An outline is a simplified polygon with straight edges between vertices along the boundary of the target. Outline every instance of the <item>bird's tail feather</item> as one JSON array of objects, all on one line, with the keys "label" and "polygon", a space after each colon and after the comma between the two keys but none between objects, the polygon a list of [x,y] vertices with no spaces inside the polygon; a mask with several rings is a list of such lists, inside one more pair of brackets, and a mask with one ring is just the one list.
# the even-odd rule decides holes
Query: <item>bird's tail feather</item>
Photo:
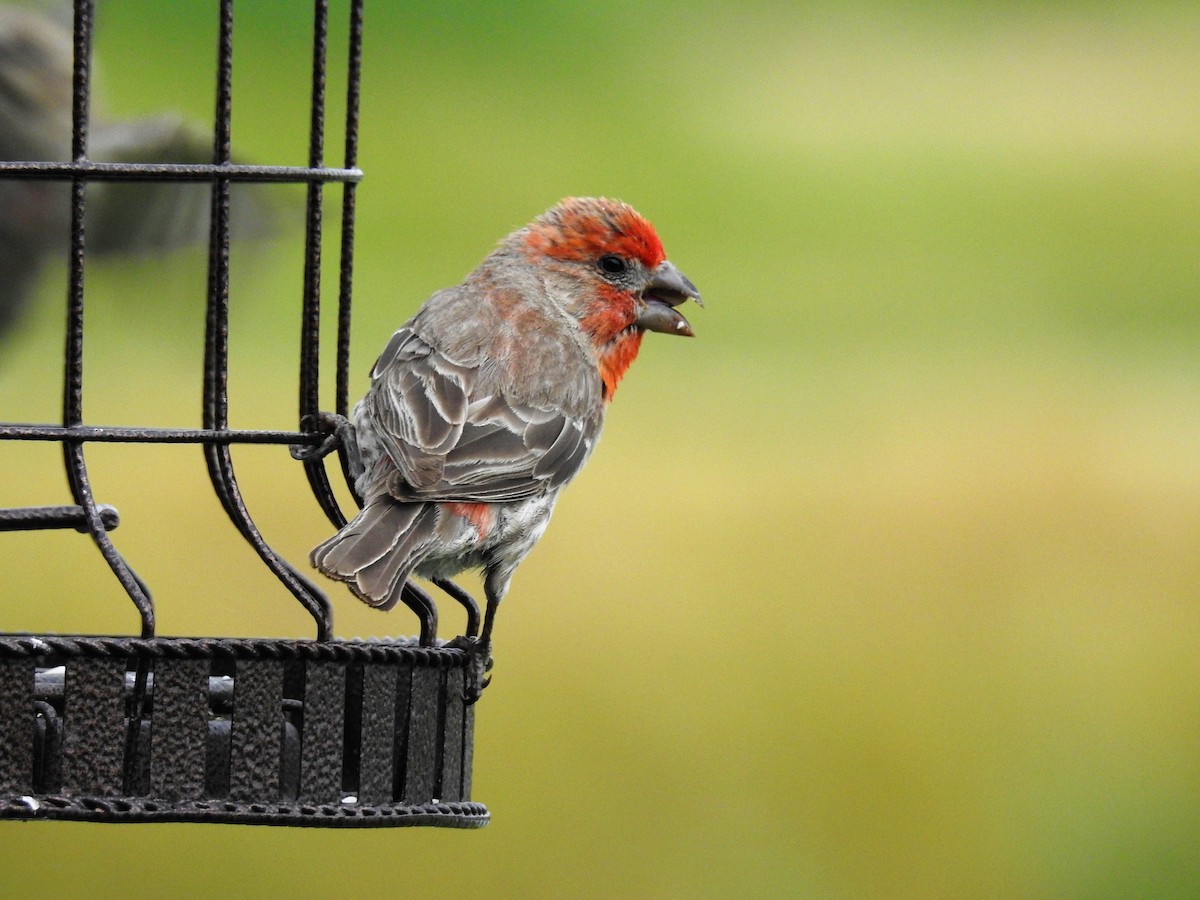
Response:
[{"label": "bird's tail feather", "polygon": [[327,576],[347,583],[353,593],[369,605],[384,610],[392,608],[401,598],[401,592],[410,573],[436,539],[437,509],[433,504],[399,502],[385,494],[371,499],[357,516],[332,537],[315,548],[310,555],[311,564]]}]

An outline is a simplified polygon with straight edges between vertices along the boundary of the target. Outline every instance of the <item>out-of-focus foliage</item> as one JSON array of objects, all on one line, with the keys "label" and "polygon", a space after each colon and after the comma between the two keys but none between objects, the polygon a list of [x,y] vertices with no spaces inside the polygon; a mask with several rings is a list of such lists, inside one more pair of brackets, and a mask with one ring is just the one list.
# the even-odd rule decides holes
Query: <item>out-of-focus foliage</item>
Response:
[{"label": "out-of-focus foliage", "polygon": [[[602,446],[517,578],[498,620],[496,678],[478,708],[475,793],[494,813],[484,832],[333,832],[199,827],[4,826],[0,870],[6,893],[44,896],[46,872],[95,896],[315,896],[472,890],[491,896],[990,896],[1188,896],[1200,891],[1200,366],[1200,168],[1200,13],[1190,4],[1018,3],[368,4],[356,278],[354,390],[388,335],[432,290],[459,280],[500,236],[569,193],[626,198],[657,224],[671,257],[705,292],[694,342],[648,339],[613,407]],[[162,633],[310,635],[310,622],[224,521],[195,448],[91,448],[97,498],[121,508],[117,545],[156,591]],[[94,423],[198,424],[205,270],[199,253],[165,262],[100,264],[89,272],[87,416]],[[102,3],[96,51],[112,114],[211,117],[215,23],[210,3]],[[298,234],[234,252],[231,409],[234,427],[292,427],[302,254]],[[307,154],[307,16],[247,1],[238,5],[233,139],[253,161],[303,165]],[[129,632],[135,619],[93,549],[74,534],[4,535],[5,628]],[[0,420],[47,420],[58,406],[63,274],[46,272],[32,316],[0,360]],[[329,531],[285,449],[235,450],[248,501],[269,540],[295,561]],[[2,447],[4,505],[66,501],[56,447]],[[377,615],[331,584],[340,635],[408,633],[406,614]],[[333,48],[344,46],[344,4],[334,4]],[[337,245],[328,244],[326,282],[332,306]],[[342,115],[336,62],[329,120]]]}]

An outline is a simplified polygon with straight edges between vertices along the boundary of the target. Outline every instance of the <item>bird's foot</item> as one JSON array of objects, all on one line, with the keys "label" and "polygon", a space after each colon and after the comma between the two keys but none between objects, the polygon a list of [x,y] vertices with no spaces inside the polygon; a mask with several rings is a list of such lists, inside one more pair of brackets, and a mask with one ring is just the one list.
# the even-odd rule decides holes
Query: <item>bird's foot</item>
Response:
[{"label": "bird's foot", "polygon": [[346,453],[347,473],[353,481],[364,470],[353,423],[343,415],[324,411],[312,415],[306,415],[301,420],[301,428],[307,431],[322,435],[320,443],[314,445],[304,444],[289,445],[289,450],[293,458],[301,461],[320,460],[341,447]]},{"label": "bird's foot", "polygon": [[464,674],[464,699],[468,706],[478,701],[483,691],[490,683],[491,677],[486,675],[493,666],[490,641],[485,642],[476,637],[463,635],[455,638],[445,645],[467,652],[468,659]]},{"label": "bird's foot", "polygon": [[301,421],[301,428],[307,431],[322,435],[320,443],[311,445],[301,444],[290,445],[289,450],[293,458],[299,460],[308,460],[321,459],[328,455],[346,442],[347,437],[353,437],[353,426],[346,417],[323,411],[313,415],[305,415]]}]

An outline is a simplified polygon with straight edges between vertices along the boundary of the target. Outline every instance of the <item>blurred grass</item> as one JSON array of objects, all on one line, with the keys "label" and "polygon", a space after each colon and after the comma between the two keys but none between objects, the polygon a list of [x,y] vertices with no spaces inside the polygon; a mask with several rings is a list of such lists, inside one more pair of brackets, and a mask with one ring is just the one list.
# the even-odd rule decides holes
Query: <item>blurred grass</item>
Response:
[{"label": "blurred grass", "polygon": [[[706,4],[368,6],[355,293],[355,391],[387,335],[434,289],[459,280],[500,236],[568,193],[627,198],[655,221],[671,256],[708,298],[693,342],[650,340],[614,404],[601,451],[564,498],[543,546],[524,565],[499,620],[496,679],[478,710],[475,790],[495,819],[482,833],[341,833],[197,827],[5,826],[0,879],[16,893],[47,865],[92,896],[210,895],[217,879],[250,896],[348,894],[380,885],[459,885],[497,896],[1193,896],[1200,887],[1200,661],[1200,463],[1197,388],[1200,88],[1195,78],[1200,16],[1190,4]],[[192,448],[92,449],[97,496],[123,512],[116,543],[156,590],[162,633],[309,635],[312,627],[226,524]],[[89,270],[88,418],[94,422],[198,424],[204,259],[181,258]],[[124,116],[169,109],[210,117],[213,21],[207,4],[103,3],[96,46],[110,111]],[[235,255],[232,415],[236,427],[289,427],[294,411],[301,245],[298,233]],[[302,164],[306,155],[306,18],[251,1],[239,5],[234,142],[253,161]],[[78,535],[5,535],[10,628],[129,632],[134,619],[95,554]],[[62,272],[46,274],[43,302],[0,361],[0,419],[37,420],[57,415]],[[235,454],[248,502],[269,541],[295,561],[328,532],[285,450],[249,447]],[[67,497],[53,446],[5,447],[4,505]],[[331,585],[340,635],[405,633],[411,622],[366,611]],[[338,77],[331,78],[329,122],[340,118]]]}]

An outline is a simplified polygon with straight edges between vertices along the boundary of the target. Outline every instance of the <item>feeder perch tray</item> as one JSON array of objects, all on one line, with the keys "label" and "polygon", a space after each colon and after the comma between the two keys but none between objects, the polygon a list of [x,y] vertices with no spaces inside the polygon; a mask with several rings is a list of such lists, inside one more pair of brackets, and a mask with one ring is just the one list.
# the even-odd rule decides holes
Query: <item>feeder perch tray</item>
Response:
[{"label": "feeder perch tray", "polygon": [[487,808],[470,800],[473,706],[463,702],[466,653],[451,648],[421,647],[410,641],[315,641],[4,635],[0,643],[0,819],[58,819],[111,822],[204,822],[333,827],[427,825],[473,829],[488,822]]}]

